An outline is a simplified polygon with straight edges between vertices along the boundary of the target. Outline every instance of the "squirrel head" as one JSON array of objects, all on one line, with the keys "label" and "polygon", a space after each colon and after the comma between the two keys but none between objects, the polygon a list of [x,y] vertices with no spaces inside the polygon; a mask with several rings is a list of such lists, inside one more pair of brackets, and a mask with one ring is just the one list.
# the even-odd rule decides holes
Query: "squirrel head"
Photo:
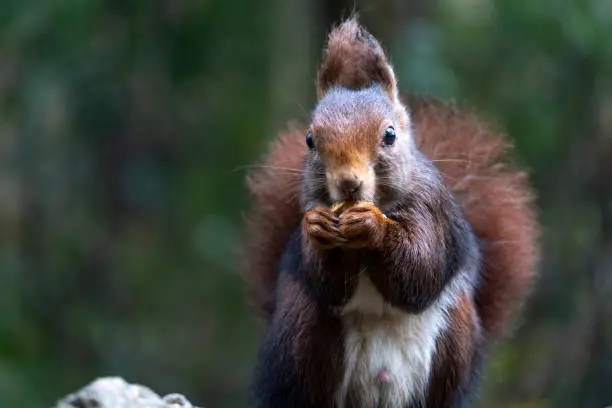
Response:
[{"label": "squirrel head", "polygon": [[408,112],[398,98],[397,83],[393,70],[378,41],[352,18],[338,26],[330,33],[322,64],[319,71],[317,85],[319,99],[312,115],[311,122],[306,135],[306,142],[309,148],[301,199],[306,207],[322,202],[370,200],[382,205],[391,202],[398,196],[410,175],[411,164],[414,160],[414,146]]}]

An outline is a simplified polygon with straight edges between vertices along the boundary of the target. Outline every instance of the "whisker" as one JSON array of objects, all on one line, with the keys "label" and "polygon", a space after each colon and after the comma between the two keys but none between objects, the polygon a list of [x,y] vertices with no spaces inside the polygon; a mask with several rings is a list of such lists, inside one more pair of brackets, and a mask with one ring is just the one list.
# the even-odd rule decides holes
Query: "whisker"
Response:
[{"label": "whisker", "polygon": [[248,169],[262,169],[281,170],[289,172],[299,173],[300,174],[304,172],[304,169],[300,168],[294,168],[284,167],[269,165],[259,165],[256,164],[252,165],[246,165],[240,166],[232,170],[233,172]]},{"label": "whisker", "polygon": [[471,160],[453,159],[438,159],[434,160],[430,160],[435,163],[438,162],[449,162],[466,163],[472,163],[472,161]]}]

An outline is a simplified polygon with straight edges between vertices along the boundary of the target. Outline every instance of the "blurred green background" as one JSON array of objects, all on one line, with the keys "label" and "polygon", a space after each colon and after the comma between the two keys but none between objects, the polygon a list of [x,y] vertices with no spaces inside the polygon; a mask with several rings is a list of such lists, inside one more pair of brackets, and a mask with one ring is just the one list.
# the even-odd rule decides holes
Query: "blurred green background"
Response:
[{"label": "blurred green background", "polygon": [[531,169],[544,229],[542,275],[514,338],[496,349],[486,374],[482,407],[602,407],[612,404],[612,185],[612,58],[612,0],[420,0],[416,1],[199,0],[1,0],[0,5],[0,407],[42,407],[100,375],[116,375],[151,386],[160,393],[183,392],[194,402],[212,408],[243,407],[260,328],[245,304],[243,286],[237,271],[243,216],[249,205],[243,182],[245,167],[260,157],[276,130],[292,119],[306,120],[315,98],[314,78],[325,36],[332,23],[356,9],[367,26],[389,50],[402,90],[448,97],[476,108],[488,119],[505,128],[516,143],[521,162]]}]

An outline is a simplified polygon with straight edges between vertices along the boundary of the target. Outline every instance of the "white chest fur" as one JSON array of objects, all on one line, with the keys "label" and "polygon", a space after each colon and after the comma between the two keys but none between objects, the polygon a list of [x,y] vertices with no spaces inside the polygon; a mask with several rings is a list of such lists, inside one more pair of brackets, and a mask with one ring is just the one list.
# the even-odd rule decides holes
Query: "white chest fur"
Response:
[{"label": "white chest fur", "polygon": [[422,399],[426,389],[437,339],[447,323],[447,302],[442,299],[420,314],[415,315],[402,312],[385,303],[377,290],[366,276],[362,274],[355,294],[343,310],[343,321],[345,332],[345,347],[344,352],[345,370],[343,380],[336,396],[336,403],[339,408],[343,408],[348,401],[358,402],[358,406],[364,408],[376,408],[381,407],[396,408],[405,407],[410,401]]}]

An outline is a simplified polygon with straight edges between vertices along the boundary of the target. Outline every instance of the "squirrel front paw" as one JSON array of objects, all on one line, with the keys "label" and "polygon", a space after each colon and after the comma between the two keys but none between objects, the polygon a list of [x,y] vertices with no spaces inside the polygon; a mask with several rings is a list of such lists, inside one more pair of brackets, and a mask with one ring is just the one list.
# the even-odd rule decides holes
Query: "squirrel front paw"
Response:
[{"label": "squirrel front paw", "polygon": [[339,227],[340,235],[347,240],[343,246],[351,249],[378,248],[382,246],[388,225],[391,221],[374,205],[367,202],[362,202],[354,205],[342,213],[339,218]]},{"label": "squirrel front paw", "polygon": [[312,246],[318,249],[323,250],[329,249],[343,245],[347,241],[340,234],[338,217],[328,208],[322,205],[318,205],[305,213],[302,222],[302,228],[304,233]]}]

